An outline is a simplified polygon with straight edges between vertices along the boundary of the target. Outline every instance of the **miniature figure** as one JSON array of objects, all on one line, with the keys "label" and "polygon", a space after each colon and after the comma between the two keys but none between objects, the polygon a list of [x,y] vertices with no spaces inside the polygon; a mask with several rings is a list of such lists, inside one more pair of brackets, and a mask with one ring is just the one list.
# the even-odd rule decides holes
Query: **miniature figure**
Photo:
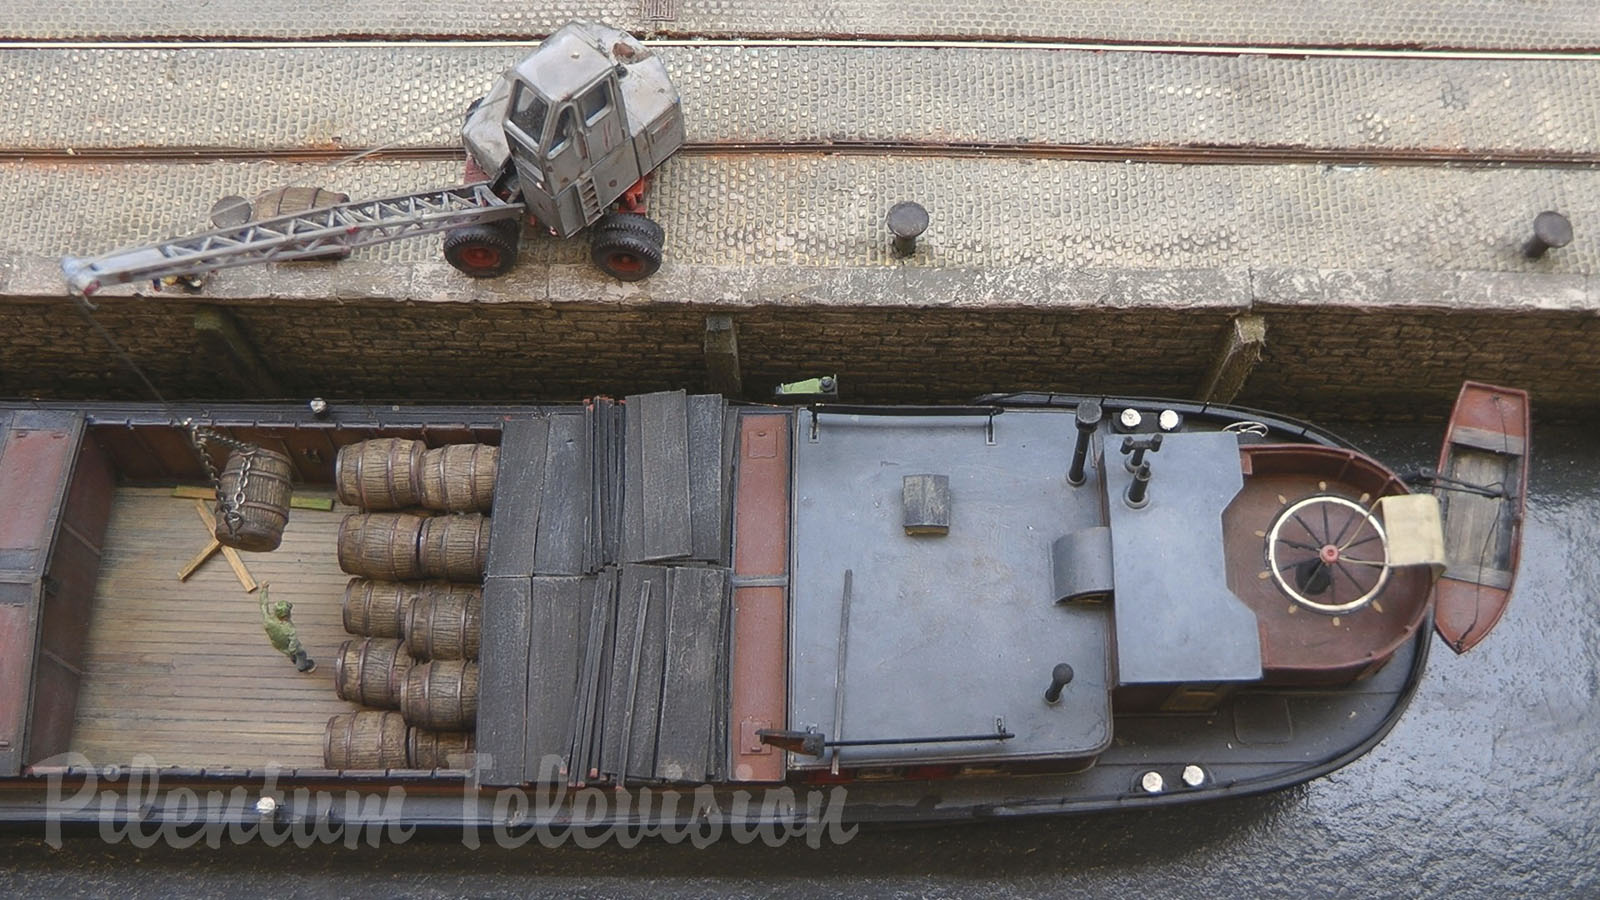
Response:
[{"label": "miniature figure", "polygon": [[298,671],[308,673],[315,671],[317,663],[309,657],[298,639],[296,628],[291,620],[292,604],[287,600],[269,601],[269,585],[262,583],[259,594],[264,628],[273,647],[287,656],[295,665]]}]

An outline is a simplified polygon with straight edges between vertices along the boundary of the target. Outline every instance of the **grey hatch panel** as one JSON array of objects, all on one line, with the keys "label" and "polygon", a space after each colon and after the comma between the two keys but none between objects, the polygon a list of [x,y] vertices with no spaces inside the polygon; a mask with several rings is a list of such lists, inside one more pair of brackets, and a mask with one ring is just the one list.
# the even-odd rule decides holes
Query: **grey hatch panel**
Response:
[{"label": "grey hatch panel", "polygon": [[1227,586],[1222,529],[1222,512],[1241,489],[1243,480],[1237,436],[1229,432],[1167,434],[1159,451],[1145,456],[1152,470],[1145,507],[1133,509],[1123,499],[1132,477],[1115,453],[1107,468],[1115,589],[1114,606],[1119,684],[1200,683],[1259,680],[1262,676],[1259,630],[1255,614]]},{"label": "grey hatch panel", "polygon": [[[849,765],[1093,755],[1110,742],[1108,611],[1103,605],[1056,604],[1051,547],[1057,537],[1101,523],[1099,471],[1091,468],[1087,484],[1073,489],[1065,479],[1075,437],[1073,417],[1055,412],[1011,410],[992,419],[993,443],[985,416],[905,417],[821,413],[813,438],[811,412],[796,415],[790,728],[818,730],[847,740],[992,734],[999,716],[1014,739],[847,747],[839,761]],[[948,534],[906,534],[903,497],[905,475],[947,475],[949,485]],[[846,570],[852,581],[841,722],[835,727],[835,697]],[[1066,661],[1077,673],[1057,705],[1043,701],[1053,666]],[[792,766],[821,765],[827,761],[794,755]]]}]

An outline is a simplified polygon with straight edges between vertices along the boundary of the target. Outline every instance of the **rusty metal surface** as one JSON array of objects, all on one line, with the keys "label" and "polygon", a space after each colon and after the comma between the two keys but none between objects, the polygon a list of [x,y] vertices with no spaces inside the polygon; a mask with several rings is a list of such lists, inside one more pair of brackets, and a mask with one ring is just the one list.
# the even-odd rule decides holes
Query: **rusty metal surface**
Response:
[{"label": "rusty metal surface", "polygon": [[[83,415],[68,412],[19,410],[0,420],[0,495],[7,509],[0,519],[0,776],[16,775],[30,753],[35,722],[31,716],[42,600],[50,593],[42,587],[83,432]],[[61,723],[47,720],[47,729],[59,728]],[[57,735],[51,730],[46,736],[53,741]]]},{"label": "rusty metal surface", "polygon": [[[1352,455],[1342,450],[1275,447],[1246,448],[1247,464],[1252,470],[1242,490],[1223,514],[1229,586],[1255,613],[1261,629],[1263,661],[1269,683],[1340,683],[1390,658],[1421,626],[1427,609],[1429,580],[1420,569],[1394,570],[1375,603],[1341,616],[1323,615],[1298,606],[1266,575],[1266,534],[1281,511],[1298,500],[1320,494],[1333,494],[1353,500],[1392,492],[1399,487],[1386,472],[1364,463],[1351,464]],[[1336,532],[1349,520],[1333,525]]]},{"label": "rusty metal surface", "polygon": [[50,546],[64,488],[63,483],[76,453],[77,428],[33,427],[14,420],[0,450],[0,497],[4,498],[6,512],[0,519],[0,568],[21,571],[43,569]]},{"label": "rusty metal surface", "polygon": [[[1301,58],[1124,52],[1098,53],[1009,47],[675,46],[657,50],[684,98],[688,141],[698,144],[918,142],[976,146],[1242,148],[1380,153],[1587,154],[1600,153],[1600,61]],[[218,49],[201,44],[187,49],[40,49],[0,53],[0,144],[8,152],[76,151],[298,150],[335,153],[381,146],[459,150],[461,110],[488,90],[497,74],[526,55],[525,46],[349,46],[318,48]],[[58,73],[71,73],[72,89],[64,90]]]},{"label": "rusty metal surface", "polygon": [[37,760],[68,750],[84,663],[84,652],[103,542],[108,523],[116,478],[102,449],[87,435],[80,443],[63,506],[41,598],[33,705],[28,738],[28,759]]},{"label": "rusty metal surface", "polygon": [[22,760],[28,713],[30,709],[30,686],[34,665],[34,651],[36,630],[35,609],[33,603],[19,604],[0,602],[0,776],[13,775],[18,771]]},{"label": "rusty metal surface", "polygon": [[[758,730],[785,727],[788,661],[789,477],[788,415],[739,415],[737,482],[733,502],[734,582],[728,735],[730,780],[738,782],[777,782],[785,777],[785,754],[759,742]],[[782,575],[784,584],[740,584],[749,579],[768,580]]]},{"label": "rusty metal surface", "polygon": [[1192,3],[1176,0],[1004,0],[999,4],[977,0],[826,0],[818,5],[765,0],[733,4],[716,0],[601,0],[565,0],[533,6],[513,0],[387,0],[354,4],[307,5],[288,0],[218,0],[199,9],[182,3],[128,4],[110,0],[67,0],[55,4],[33,0],[0,9],[0,32],[29,39],[144,38],[167,36],[274,38],[365,36],[523,37],[546,34],[571,18],[597,18],[631,29],[700,36],[928,36],[1233,44],[1502,48],[1580,48],[1600,46],[1600,22],[1586,0],[1558,0],[1508,7],[1496,0],[1417,0],[1376,5],[1359,0]]}]

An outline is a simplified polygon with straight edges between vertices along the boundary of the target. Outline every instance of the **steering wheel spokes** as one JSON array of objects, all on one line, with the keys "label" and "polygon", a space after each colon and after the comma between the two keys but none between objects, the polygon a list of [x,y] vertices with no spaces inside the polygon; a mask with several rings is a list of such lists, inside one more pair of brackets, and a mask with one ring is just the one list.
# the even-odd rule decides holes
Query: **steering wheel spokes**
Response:
[{"label": "steering wheel spokes", "polygon": [[1266,536],[1267,572],[1280,589],[1300,606],[1323,614],[1338,615],[1361,609],[1378,597],[1387,582],[1391,569],[1387,534],[1371,508],[1334,494],[1317,494],[1289,504],[1278,514]]}]

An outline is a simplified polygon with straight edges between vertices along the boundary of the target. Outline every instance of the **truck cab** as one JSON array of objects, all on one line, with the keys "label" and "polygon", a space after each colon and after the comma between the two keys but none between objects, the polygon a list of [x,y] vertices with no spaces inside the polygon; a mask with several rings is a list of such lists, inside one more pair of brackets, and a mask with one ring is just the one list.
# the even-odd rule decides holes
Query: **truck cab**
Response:
[{"label": "truck cab", "polygon": [[570,237],[607,214],[629,191],[642,191],[642,180],[685,142],[680,100],[662,62],[628,33],[596,23],[573,22],[549,36],[536,51],[503,75],[488,95],[470,111],[462,137],[472,161],[490,177],[513,185],[532,218],[563,237]]},{"label": "truck cab", "polygon": [[72,292],[87,296],[106,284],[177,279],[193,287],[210,271],[255,263],[344,258],[355,248],[443,231],[445,260],[468,277],[485,278],[503,275],[515,265],[523,223],[538,224],[565,239],[587,229],[593,261],[606,275],[633,282],[655,273],[663,258],[664,230],[645,215],[644,197],[650,173],[685,143],[685,132],[679,96],[662,61],[626,32],[591,22],[572,22],[550,35],[533,53],[498,78],[488,94],[469,106],[463,128],[468,184],[353,202],[344,195],[315,189],[268,191],[253,204],[237,196],[223,197],[213,209],[213,230],[91,257],[62,257],[62,271]]}]

